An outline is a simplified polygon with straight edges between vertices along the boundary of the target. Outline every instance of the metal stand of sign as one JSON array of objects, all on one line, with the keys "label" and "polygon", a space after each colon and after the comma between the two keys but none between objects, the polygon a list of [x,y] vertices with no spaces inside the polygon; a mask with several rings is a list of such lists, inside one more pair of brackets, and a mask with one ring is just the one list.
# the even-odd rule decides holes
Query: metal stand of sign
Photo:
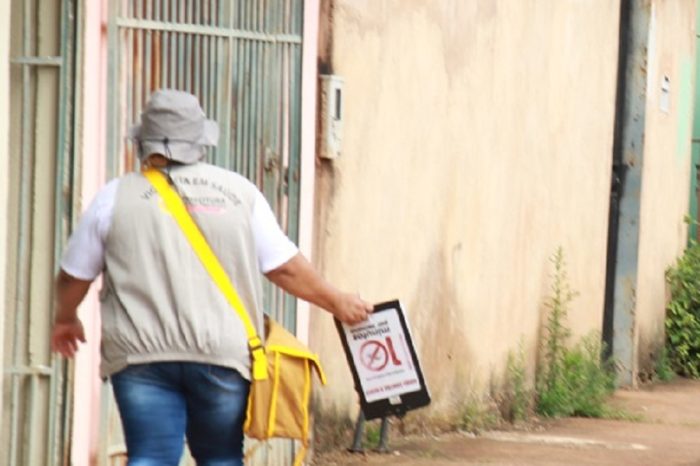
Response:
[{"label": "metal stand of sign", "polygon": [[388,440],[389,428],[389,421],[387,417],[383,417],[380,430],[380,442],[376,450],[380,453],[389,453],[390,451],[387,444]]},{"label": "metal stand of sign", "polygon": [[[366,420],[363,412],[360,411],[356,424],[354,434],[353,444],[348,450],[349,452],[356,453],[364,453],[364,448],[362,442]],[[381,453],[389,453],[390,451],[388,447],[389,425],[389,421],[388,417],[381,417],[380,437],[379,444],[374,451]]]},{"label": "metal stand of sign", "polygon": [[362,444],[363,435],[364,435],[365,418],[364,413],[360,411],[355,427],[353,443],[352,445],[348,450],[349,452],[356,453],[364,453],[364,448]]}]

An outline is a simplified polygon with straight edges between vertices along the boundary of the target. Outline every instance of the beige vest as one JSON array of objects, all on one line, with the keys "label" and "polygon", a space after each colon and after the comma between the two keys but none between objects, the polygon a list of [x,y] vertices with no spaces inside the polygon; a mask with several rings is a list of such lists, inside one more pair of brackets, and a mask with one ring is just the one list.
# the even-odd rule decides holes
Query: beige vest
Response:
[{"label": "beige vest", "polygon": [[[138,172],[120,178],[110,230],[107,237],[103,290],[101,294],[102,310],[102,376],[106,377],[131,364],[168,361],[186,361],[216,364],[236,369],[246,378],[250,379],[250,361],[245,330],[239,318],[212,281],[182,232],[148,181]],[[240,175],[208,164],[198,164],[173,167],[170,174],[196,222],[230,277],[260,334],[262,321],[262,295],[261,278],[251,226],[256,187]]]}]

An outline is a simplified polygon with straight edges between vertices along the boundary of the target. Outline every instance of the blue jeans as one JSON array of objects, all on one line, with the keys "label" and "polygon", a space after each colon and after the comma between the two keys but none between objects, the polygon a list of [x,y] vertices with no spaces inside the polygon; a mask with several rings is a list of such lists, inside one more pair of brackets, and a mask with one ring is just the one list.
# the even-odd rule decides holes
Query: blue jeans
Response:
[{"label": "blue jeans", "polygon": [[191,453],[199,466],[242,466],[243,446],[243,424],[245,416],[249,384],[236,370],[208,364],[179,362],[157,363],[132,365],[112,376],[112,383],[124,430],[130,466],[178,466],[184,447],[184,440],[186,436]]}]

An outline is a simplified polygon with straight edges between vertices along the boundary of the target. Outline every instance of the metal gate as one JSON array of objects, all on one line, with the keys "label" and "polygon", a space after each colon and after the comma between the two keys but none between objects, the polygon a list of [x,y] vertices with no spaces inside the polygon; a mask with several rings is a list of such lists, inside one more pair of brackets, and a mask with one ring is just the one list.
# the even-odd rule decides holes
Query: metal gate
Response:
[{"label": "metal gate", "polygon": [[69,384],[65,363],[50,352],[49,335],[52,318],[52,285],[60,250],[70,226],[73,201],[71,180],[73,175],[73,93],[76,2],[70,0],[43,2],[39,0],[11,0],[11,115],[10,141],[9,208],[5,214],[10,228],[8,238],[8,299],[4,304],[5,314],[3,376],[3,415],[0,439],[0,463],[12,466],[50,466],[67,464],[70,413]]},{"label": "metal gate", "polygon": [[[124,137],[130,125],[136,121],[150,93],[157,88],[170,88],[188,91],[198,96],[206,114],[219,122],[221,133],[219,146],[208,153],[209,162],[240,172],[259,186],[272,206],[281,224],[292,240],[297,240],[298,224],[300,141],[301,49],[303,0],[116,0],[111,2],[109,26],[109,64],[108,173],[112,176],[133,170],[137,164],[133,146]],[[265,307],[289,328],[293,329],[295,321],[294,300],[273,293],[267,289]]]},{"label": "metal gate", "polygon": [[[698,221],[700,221],[700,99],[697,99],[697,92],[694,103],[693,118],[691,148],[691,187],[689,207],[689,216],[693,221],[689,223],[688,241],[700,241],[700,230],[698,227]],[[695,32],[695,44],[696,50],[700,50],[700,15],[696,15]],[[696,53],[695,68],[695,88],[700,90],[700,59]],[[696,11],[700,12],[700,0],[696,0],[695,5]]]},{"label": "metal gate", "polygon": [[[188,91],[197,95],[207,116],[219,122],[221,136],[218,147],[208,152],[207,161],[243,174],[256,184],[266,196],[283,228],[294,242],[298,235],[300,149],[301,74],[303,0],[112,0],[110,4],[109,20],[108,173],[112,177],[135,169],[138,162],[132,144],[124,137],[130,125],[137,120],[150,92],[160,88],[170,88]],[[265,283],[264,307],[288,328],[294,330],[296,319],[295,300]],[[288,441],[275,454],[261,450],[257,464],[285,465],[293,449]]]}]

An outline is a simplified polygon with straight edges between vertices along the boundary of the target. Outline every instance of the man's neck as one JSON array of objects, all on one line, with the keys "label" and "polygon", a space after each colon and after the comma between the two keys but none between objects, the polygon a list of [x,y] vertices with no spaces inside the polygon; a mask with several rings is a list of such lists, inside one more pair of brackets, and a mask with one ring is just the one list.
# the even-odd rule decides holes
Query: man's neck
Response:
[{"label": "man's neck", "polygon": [[144,166],[149,167],[162,168],[167,166],[172,162],[164,156],[160,154],[152,154],[143,162]]}]

